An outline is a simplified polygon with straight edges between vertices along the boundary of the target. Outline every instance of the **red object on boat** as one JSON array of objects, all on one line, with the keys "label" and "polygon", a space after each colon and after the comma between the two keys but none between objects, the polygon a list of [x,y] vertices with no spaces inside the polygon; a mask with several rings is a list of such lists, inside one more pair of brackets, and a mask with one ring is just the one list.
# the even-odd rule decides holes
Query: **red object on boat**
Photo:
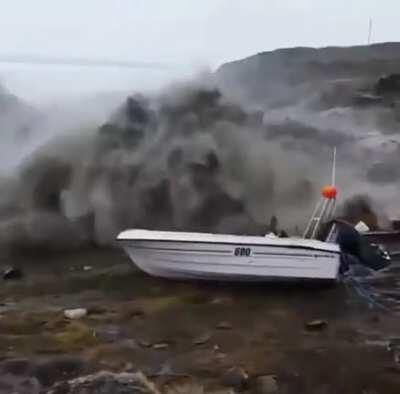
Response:
[{"label": "red object on boat", "polygon": [[335,199],[337,196],[338,192],[335,186],[329,185],[322,187],[322,196],[327,199]]}]

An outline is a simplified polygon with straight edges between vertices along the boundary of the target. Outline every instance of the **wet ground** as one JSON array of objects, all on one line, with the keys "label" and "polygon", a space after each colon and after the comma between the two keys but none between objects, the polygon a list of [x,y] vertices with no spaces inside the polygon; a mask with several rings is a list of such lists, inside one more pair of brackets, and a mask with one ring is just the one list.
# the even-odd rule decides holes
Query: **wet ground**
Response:
[{"label": "wet ground", "polygon": [[[259,376],[275,376],[279,393],[398,393],[400,386],[400,289],[400,265],[395,264],[388,271],[372,277],[361,277],[333,286],[202,283],[197,282],[185,283],[152,278],[136,270],[122,252],[109,250],[89,250],[66,254],[4,259],[1,263],[18,265],[24,273],[24,278],[2,282],[0,288],[0,393],[2,376],[34,376],[45,390],[57,381],[102,370],[121,371],[141,371],[162,386],[165,380],[186,376],[199,382],[206,391],[230,387],[238,391],[256,392],[255,385]],[[69,320],[64,317],[64,309],[87,308],[88,315],[78,320]],[[306,324],[315,320],[322,320],[310,328]]]}]

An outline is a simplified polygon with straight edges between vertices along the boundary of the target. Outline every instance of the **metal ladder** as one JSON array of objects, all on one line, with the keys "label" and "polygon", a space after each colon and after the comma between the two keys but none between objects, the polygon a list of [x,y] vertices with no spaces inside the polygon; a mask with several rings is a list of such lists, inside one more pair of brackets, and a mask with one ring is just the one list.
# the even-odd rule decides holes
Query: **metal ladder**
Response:
[{"label": "metal ladder", "polygon": [[[304,232],[303,238],[308,239],[314,239],[317,237],[320,224],[332,219],[334,215],[336,207],[336,191],[335,193],[335,197],[330,196],[328,197],[324,196],[324,192],[320,200],[317,204],[312,215]],[[333,151],[332,175],[331,178],[331,187],[335,188],[336,166],[336,146]],[[327,240],[331,238],[335,230],[335,224],[330,230]]]},{"label": "metal ladder", "polygon": [[[331,219],[334,215],[335,210],[336,206],[336,199],[329,199],[322,197],[316,206],[313,213],[303,234],[303,238],[308,239],[315,239],[318,234],[319,229],[321,224]],[[333,232],[333,226],[331,230]],[[329,238],[331,234],[329,234],[328,237]]]}]

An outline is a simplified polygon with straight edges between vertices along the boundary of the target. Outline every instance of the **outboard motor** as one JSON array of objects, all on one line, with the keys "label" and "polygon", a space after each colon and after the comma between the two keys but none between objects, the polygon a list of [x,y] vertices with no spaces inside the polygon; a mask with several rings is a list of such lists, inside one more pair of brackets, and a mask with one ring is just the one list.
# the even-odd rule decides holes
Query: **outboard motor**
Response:
[{"label": "outboard motor", "polygon": [[351,224],[341,220],[335,220],[330,223],[330,230],[327,241],[337,243],[340,247],[342,254],[342,261],[341,272],[346,272],[351,264],[360,264],[374,270],[380,270],[387,267],[390,263],[391,259],[389,254],[382,245],[374,244],[369,243],[367,239],[360,234]]},{"label": "outboard motor", "polygon": [[374,270],[380,270],[390,265],[391,259],[389,254],[386,250],[382,245],[368,243],[365,238],[361,237],[361,242],[360,253],[358,257],[361,263]]}]

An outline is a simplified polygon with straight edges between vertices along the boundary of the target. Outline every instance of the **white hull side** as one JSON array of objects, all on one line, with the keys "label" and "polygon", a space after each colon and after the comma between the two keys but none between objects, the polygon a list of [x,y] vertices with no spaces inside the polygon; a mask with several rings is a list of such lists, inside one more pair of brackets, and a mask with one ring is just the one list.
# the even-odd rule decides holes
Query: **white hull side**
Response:
[{"label": "white hull side", "polygon": [[[170,241],[166,242],[149,240],[127,240],[123,242],[124,248],[132,260],[140,269],[153,276],[181,279],[234,280],[243,281],[258,281],[298,279],[333,280],[337,279],[340,265],[340,253],[322,250],[291,247],[284,247],[269,245],[237,245],[226,243],[205,243]],[[251,251],[249,256],[235,256],[235,250],[238,246]]]}]

